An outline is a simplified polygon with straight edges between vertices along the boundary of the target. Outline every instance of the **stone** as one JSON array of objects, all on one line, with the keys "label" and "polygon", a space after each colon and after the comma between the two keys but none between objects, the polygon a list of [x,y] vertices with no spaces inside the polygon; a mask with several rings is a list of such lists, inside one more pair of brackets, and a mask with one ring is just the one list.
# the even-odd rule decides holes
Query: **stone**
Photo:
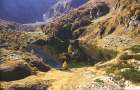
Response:
[{"label": "stone", "polygon": [[39,71],[46,72],[50,70],[50,67],[43,62],[44,61],[36,60],[31,60],[29,63],[34,67],[36,67]]},{"label": "stone", "polygon": [[15,80],[22,79],[30,75],[31,75],[31,71],[30,67],[26,64],[22,63],[18,63],[15,65],[1,65],[0,68],[0,81],[10,81]]},{"label": "stone", "polygon": [[10,86],[8,90],[46,90],[48,86],[48,85],[45,84],[44,81],[39,81],[37,82],[23,85],[14,85]]}]

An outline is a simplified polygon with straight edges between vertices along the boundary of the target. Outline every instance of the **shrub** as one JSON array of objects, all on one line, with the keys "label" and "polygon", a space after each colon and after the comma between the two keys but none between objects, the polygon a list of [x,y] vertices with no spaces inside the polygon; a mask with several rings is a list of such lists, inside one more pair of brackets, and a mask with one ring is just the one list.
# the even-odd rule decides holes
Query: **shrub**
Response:
[{"label": "shrub", "polygon": [[80,28],[82,26],[86,26],[90,24],[91,22],[90,18],[87,16],[85,16],[81,18],[79,22],[80,24]]},{"label": "shrub", "polygon": [[66,25],[62,26],[61,28],[61,26],[57,28],[57,31],[55,32],[55,36],[64,41],[66,41],[72,38],[72,32],[70,28],[72,26]]},{"label": "shrub", "polygon": [[71,44],[68,46],[68,53],[72,53],[73,52],[73,48]]},{"label": "shrub", "polygon": [[77,38],[87,29],[84,27],[80,27],[80,28],[75,30],[72,35],[73,35],[73,38]]},{"label": "shrub", "polygon": [[136,45],[130,48],[133,52],[138,53],[140,53],[140,45]]},{"label": "shrub", "polygon": [[100,79],[96,79],[95,82],[104,83],[104,81]]},{"label": "shrub", "polygon": [[68,68],[68,64],[65,60],[62,66],[62,69],[67,70]]},{"label": "shrub", "polygon": [[72,24],[71,31],[73,31],[79,28],[80,26],[80,22],[78,21],[76,21]]},{"label": "shrub", "polygon": [[62,27],[66,30],[71,30],[72,24],[68,23],[69,24],[66,24]]},{"label": "shrub", "polygon": [[139,83],[140,81],[140,71],[135,69],[130,69],[128,70],[124,70],[126,71],[122,72],[122,76],[126,79],[136,83]]},{"label": "shrub", "polygon": [[128,55],[127,51],[126,53],[125,53],[118,58],[121,60],[126,60],[134,58],[133,57],[133,55]]},{"label": "shrub", "polygon": [[140,54],[135,54],[137,55],[133,55],[133,58],[137,60],[140,60]]}]

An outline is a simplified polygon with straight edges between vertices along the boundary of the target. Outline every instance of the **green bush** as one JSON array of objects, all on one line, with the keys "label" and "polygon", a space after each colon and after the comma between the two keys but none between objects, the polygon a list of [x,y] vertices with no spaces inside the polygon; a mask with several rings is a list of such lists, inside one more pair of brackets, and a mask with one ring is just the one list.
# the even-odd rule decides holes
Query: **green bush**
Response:
[{"label": "green bush", "polygon": [[104,83],[104,81],[100,79],[96,79],[95,82]]},{"label": "green bush", "polygon": [[133,52],[138,53],[140,53],[140,45],[136,45],[130,48]]},{"label": "green bush", "polygon": [[73,31],[79,28],[80,26],[80,22],[76,20],[77,21],[73,22],[71,29],[71,31]]},{"label": "green bush", "polygon": [[84,27],[80,27],[80,28],[75,30],[72,35],[73,35],[73,38],[77,38],[87,29]]},{"label": "green bush", "polygon": [[137,55],[133,55],[133,58],[137,60],[140,60],[140,54],[135,54]]},{"label": "green bush", "polygon": [[80,18],[79,22],[80,24],[80,26],[86,26],[90,24],[91,22],[90,18],[87,16],[83,16],[85,17]]},{"label": "green bush", "polygon": [[67,30],[71,30],[72,24],[68,23],[69,24],[65,24],[63,27],[63,29]]},{"label": "green bush", "polygon": [[130,69],[128,70],[124,70],[126,71],[122,72],[122,76],[126,79],[136,83],[139,83],[140,81],[140,70]]},{"label": "green bush", "polygon": [[68,47],[68,53],[72,53],[73,51],[73,46],[70,44]]},{"label": "green bush", "polygon": [[67,70],[68,68],[68,64],[65,60],[62,66],[62,69]]}]

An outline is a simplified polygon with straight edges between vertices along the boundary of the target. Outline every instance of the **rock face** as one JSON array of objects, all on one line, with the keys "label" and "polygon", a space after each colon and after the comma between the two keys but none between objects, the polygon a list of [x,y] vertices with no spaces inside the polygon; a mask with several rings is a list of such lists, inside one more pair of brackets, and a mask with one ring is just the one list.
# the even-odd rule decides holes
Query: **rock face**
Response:
[{"label": "rock face", "polygon": [[74,8],[76,8],[88,1],[89,0],[58,0],[58,2],[51,7],[44,15],[44,20],[46,20],[50,18],[62,15],[62,13],[66,13]]}]

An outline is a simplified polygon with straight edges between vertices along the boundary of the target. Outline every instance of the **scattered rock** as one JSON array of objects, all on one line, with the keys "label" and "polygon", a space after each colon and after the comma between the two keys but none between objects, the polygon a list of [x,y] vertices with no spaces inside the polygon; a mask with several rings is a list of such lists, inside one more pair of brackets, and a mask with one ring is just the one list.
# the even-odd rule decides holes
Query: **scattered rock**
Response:
[{"label": "scattered rock", "polygon": [[118,83],[114,82],[112,78],[110,77],[104,76],[100,76],[102,77],[99,77],[95,80],[91,79],[87,81],[89,82],[82,82],[77,86],[76,90],[120,90],[121,88]]},{"label": "scattered rock", "polygon": [[101,47],[109,49],[112,49],[117,51],[118,50],[125,49],[130,47],[136,44],[136,42],[131,38],[124,36],[123,36],[109,35],[103,38],[103,39],[99,41],[99,45],[101,45]]},{"label": "scattered rock", "polygon": [[139,15],[135,15],[130,18],[131,19],[129,23],[130,26],[139,26],[140,24],[140,16]]}]

